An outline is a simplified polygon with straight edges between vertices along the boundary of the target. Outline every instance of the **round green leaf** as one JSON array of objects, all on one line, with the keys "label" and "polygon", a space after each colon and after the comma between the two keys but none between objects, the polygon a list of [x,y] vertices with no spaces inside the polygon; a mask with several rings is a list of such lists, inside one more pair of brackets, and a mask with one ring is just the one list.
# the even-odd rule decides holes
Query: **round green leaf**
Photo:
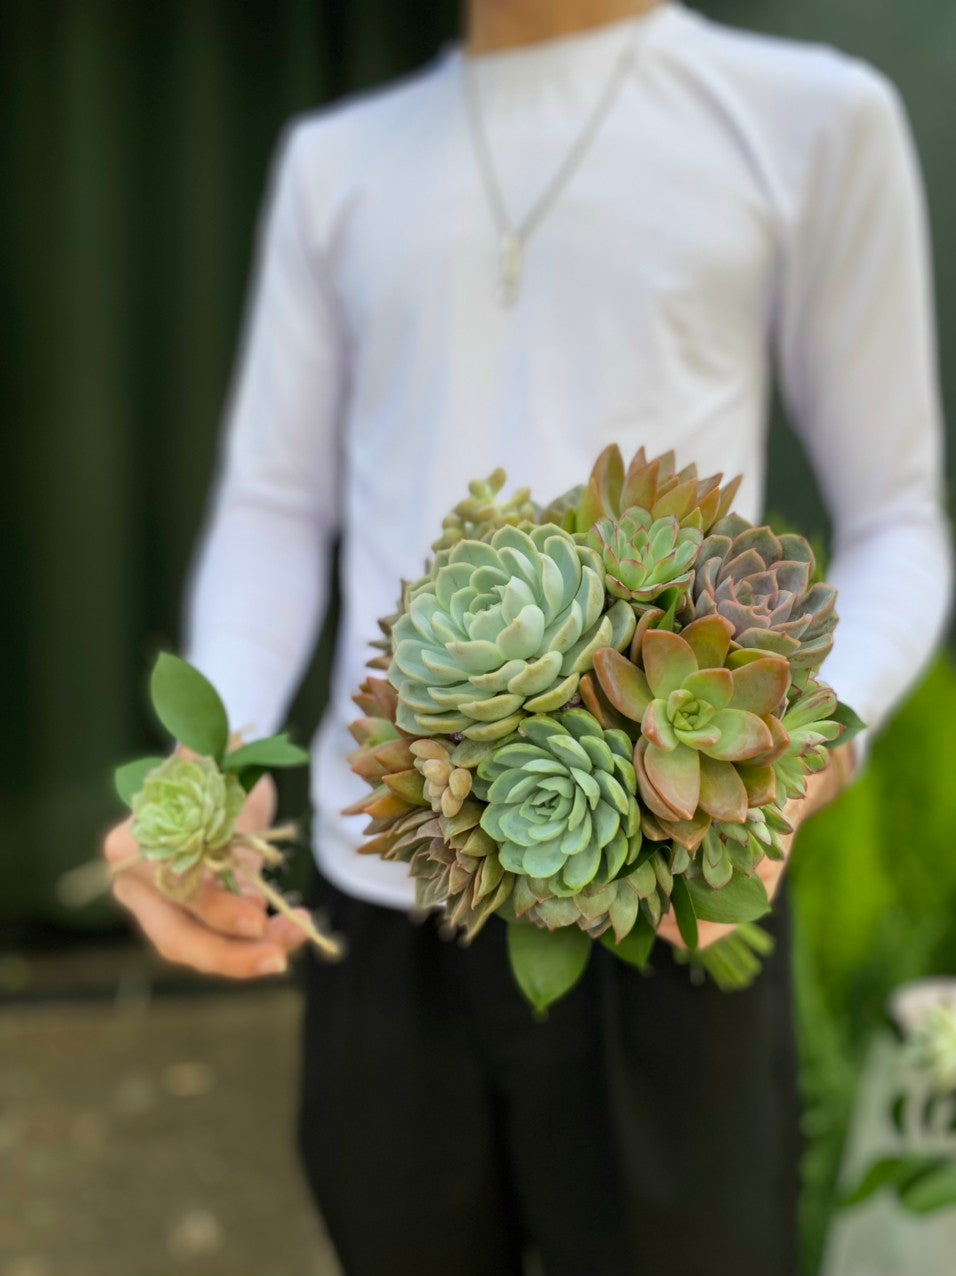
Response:
[{"label": "round green leaf", "polygon": [[616,942],[613,931],[609,930],[600,936],[600,941],[605,948],[621,960],[641,970],[646,970],[656,936],[656,931],[642,911],[640,912],[633,928],[620,942]]},{"label": "round green leaf", "polygon": [[262,776],[267,772],[267,768],[254,765],[248,765],[235,773],[238,780],[245,792],[249,793]]},{"label": "round green leaf", "polygon": [[899,1197],[902,1205],[911,1213],[924,1214],[956,1205],[956,1160],[947,1160],[925,1167],[899,1185]]},{"label": "round green leaf", "polygon": [[841,1208],[857,1204],[888,1185],[895,1184],[907,1169],[906,1159],[899,1157],[886,1157],[873,1164],[854,1188],[843,1195],[838,1202]]},{"label": "round green leaf", "polygon": [[590,954],[591,939],[574,925],[550,931],[526,922],[508,923],[507,943],[510,965],[519,988],[536,1011],[542,1012],[576,985],[583,974]]},{"label": "round green leaf", "polygon": [[694,905],[687,884],[683,875],[678,875],[673,878],[671,900],[681,937],[689,950],[694,951],[698,945],[698,928]]},{"label": "round green leaf", "polygon": [[263,768],[300,766],[309,762],[309,753],[290,741],[287,732],[281,734],[252,741],[225,755],[222,764],[223,771],[241,771],[244,767],[252,765]]},{"label": "round green leaf", "polygon": [[229,727],[226,711],[219,694],[208,680],[193,665],[170,653],[159,653],[151,676],[150,690],[154,708],[160,721],[179,743],[199,754],[209,756],[221,763],[226,748]]},{"label": "round green leaf", "polygon": [[865,724],[851,707],[842,702],[838,702],[837,708],[832,715],[832,720],[843,726],[844,730],[835,740],[825,742],[828,748],[833,748],[847,743],[865,729]]},{"label": "round green leaf", "polygon": [[700,920],[732,924],[754,921],[763,916],[771,909],[763,882],[757,877],[751,877],[735,872],[728,884],[718,889],[713,889],[701,878],[689,878],[686,883],[696,916]]}]

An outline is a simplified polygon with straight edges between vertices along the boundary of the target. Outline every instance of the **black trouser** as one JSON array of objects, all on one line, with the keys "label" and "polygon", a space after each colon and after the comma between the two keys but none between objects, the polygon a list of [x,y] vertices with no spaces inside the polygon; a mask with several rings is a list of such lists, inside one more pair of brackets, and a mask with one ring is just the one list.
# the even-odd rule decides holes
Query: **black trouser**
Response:
[{"label": "black trouser", "polygon": [[595,945],[583,982],[540,1023],[515,989],[507,965],[504,924],[493,918],[468,950],[440,937],[434,920],[414,924],[406,914],[360,902],[321,882],[317,894],[350,947],[347,960],[335,967],[308,958],[300,1144],[309,1181],[348,1276],[511,1276],[522,1271],[522,1251],[536,1251],[545,1276],[790,1276],[796,1271],[798,1123],[786,905],[768,923],[778,938],[777,952],[756,984],[744,993],[722,994],[708,984],[694,985],[663,943],[655,950],[653,974],[642,975]]}]

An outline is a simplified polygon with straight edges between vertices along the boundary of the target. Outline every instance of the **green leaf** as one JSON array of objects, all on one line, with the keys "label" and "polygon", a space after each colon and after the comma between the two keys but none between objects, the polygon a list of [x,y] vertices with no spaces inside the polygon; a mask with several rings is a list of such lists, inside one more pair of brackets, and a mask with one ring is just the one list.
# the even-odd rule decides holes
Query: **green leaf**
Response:
[{"label": "green leaf", "polygon": [[117,794],[127,807],[131,807],[133,798],[142,787],[147,774],[155,767],[161,764],[165,759],[161,757],[144,757],[119,766],[114,770],[114,784]]},{"label": "green leaf", "polygon": [[838,702],[837,707],[831,716],[831,720],[836,721],[844,727],[844,731],[833,741],[825,741],[826,747],[833,748],[847,743],[851,740],[865,728],[865,724],[851,707],[842,702]]},{"label": "green leaf", "polygon": [[643,971],[647,968],[651,951],[656,938],[656,931],[642,911],[640,912],[633,928],[620,942],[615,942],[613,931],[609,930],[600,936],[600,941],[605,948],[621,960]]},{"label": "green leaf", "polygon": [[679,588],[672,588],[665,591],[655,599],[655,606],[661,609],[663,613],[654,627],[674,631],[676,613],[678,606],[682,599],[685,591]]},{"label": "green leaf", "polygon": [[226,711],[219,694],[208,680],[189,663],[170,653],[162,652],[158,657],[151,676],[150,688],[153,705],[159,719],[176,740],[198,754],[209,756],[221,763],[228,739],[228,721]]},{"label": "green leaf", "polygon": [[924,1214],[956,1205],[956,1161],[946,1160],[923,1166],[899,1186],[900,1203],[911,1213]]},{"label": "green leaf", "polygon": [[883,1188],[897,1183],[907,1170],[909,1163],[904,1157],[888,1157],[880,1160],[872,1165],[854,1189],[841,1196],[838,1201],[839,1207],[847,1207],[857,1204]]},{"label": "green leaf", "polygon": [[906,1107],[906,1095],[903,1093],[898,1093],[894,1098],[891,1106],[890,1113],[893,1124],[898,1133],[902,1134],[904,1127],[904,1118]]},{"label": "green leaf", "polygon": [[698,945],[698,931],[697,920],[692,899],[688,889],[687,882],[683,876],[676,876],[673,880],[671,900],[681,937],[689,950],[694,951]]},{"label": "green leaf", "polygon": [[262,768],[289,767],[303,765],[309,762],[309,754],[304,750],[290,741],[287,731],[280,734],[252,741],[225,755],[222,764],[223,771],[241,771],[244,767],[253,764]]},{"label": "green leaf", "polygon": [[728,884],[720,889],[713,889],[701,878],[689,878],[686,883],[696,916],[700,920],[732,924],[754,921],[770,912],[770,904],[761,878],[747,876],[735,872]]},{"label": "green leaf", "polygon": [[588,961],[592,940],[576,926],[563,927],[552,932],[526,922],[508,923],[508,954],[513,975],[524,996],[538,1012],[545,1012],[548,1007],[571,990],[582,976]]},{"label": "green leaf", "polygon": [[249,793],[258,781],[267,771],[266,767],[254,765],[249,765],[236,773],[238,779],[245,792]]}]

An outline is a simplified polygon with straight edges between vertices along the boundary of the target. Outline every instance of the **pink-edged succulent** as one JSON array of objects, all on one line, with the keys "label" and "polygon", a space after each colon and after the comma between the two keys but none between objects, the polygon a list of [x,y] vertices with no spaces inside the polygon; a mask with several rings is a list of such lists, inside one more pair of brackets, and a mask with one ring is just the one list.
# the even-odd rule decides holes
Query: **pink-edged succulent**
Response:
[{"label": "pink-edged succulent", "polygon": [[808,541],[798,534],[777,534],[769,527],[755,527],[735,514],[721,520],[704,541],[697,560],[692,596],[696,617],[719,614],[732,623],[734,640],[742,647],[768,651],[788,657],[793,670],[815,672],[832,647],[836,618],[835,608],[836,590],[831,584],[813,581],[815,559]]},{"label": "pink-edged succulent", "polygon": [[615,597],[638,605],[651,604],[672,589],[684,594],[693,577],[693,567],[704,535],[698,527],[682,527],[677,517],[670,515],[655,519],[647,510],[633,506],[616,519],[609,517],[599,519],[588,533],[588,543],[601,555],[606,574],[604,587]]},{"label": "pink-edged succulent", "polygon": [[789,663],[781,656],[731,652],[732,624],[718,614],[696,620],[678,634],[663,629],[645,628],[635,662],[615,650],[605,649],[595,655],[594,674],[603,696],[620,716],[639,726],[635,746],[635,767],[640,795],[653,818],[645,822],[645,831],[650,837],[670,836],[684,846],[697,847],[713,821],[744,823],[749,809],[775,800],[777,782],[771,765],[752,761],[779,748],[783,734],[773,713],[784,706],[790,679]]}]

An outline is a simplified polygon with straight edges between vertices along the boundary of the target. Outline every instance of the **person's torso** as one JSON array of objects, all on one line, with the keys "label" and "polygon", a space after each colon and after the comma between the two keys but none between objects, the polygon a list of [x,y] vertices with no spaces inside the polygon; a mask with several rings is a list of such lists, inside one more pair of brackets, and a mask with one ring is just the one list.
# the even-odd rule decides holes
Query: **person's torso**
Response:
[{"label": "person's torso", "polygon": [[[526,241],[518,296],[510,307],[499,300],[499,234],[466,105],[463,54],[455,45],[407,82],[311,120],[314,163],[307,175],[312,241],[334,286],[349,361],[342,412],[343,613],[332,696],[313,791],[327,830],[349,827],[356,842],[362,825],[334,814],[361,786],[345,769],[346,726],[379,616],[393,612],[401,580],[419,576],[444,514],[465,495],[468,481],[504,465],[512,488],[527,485],[542,502],[585,478],[602,447],[617,441],[627,457],[642,445],[652,454],[673,448],[681,465],[694,461],[703,473],[745,474],[736,508],[751,519],[761,512],[776,277],[781,255],[805,194],[813,144],[841,59],[831,50],[750,36],[708,22],[678,4],[669,4],[646,20],[474,61],[474,80],[494,171],[512,221],[519,225],[564,161],[611,77],[625,41],[637,34],[637,57],[578,164]],[[361,873],[400,880],[405,867],[361,862]]]}]

